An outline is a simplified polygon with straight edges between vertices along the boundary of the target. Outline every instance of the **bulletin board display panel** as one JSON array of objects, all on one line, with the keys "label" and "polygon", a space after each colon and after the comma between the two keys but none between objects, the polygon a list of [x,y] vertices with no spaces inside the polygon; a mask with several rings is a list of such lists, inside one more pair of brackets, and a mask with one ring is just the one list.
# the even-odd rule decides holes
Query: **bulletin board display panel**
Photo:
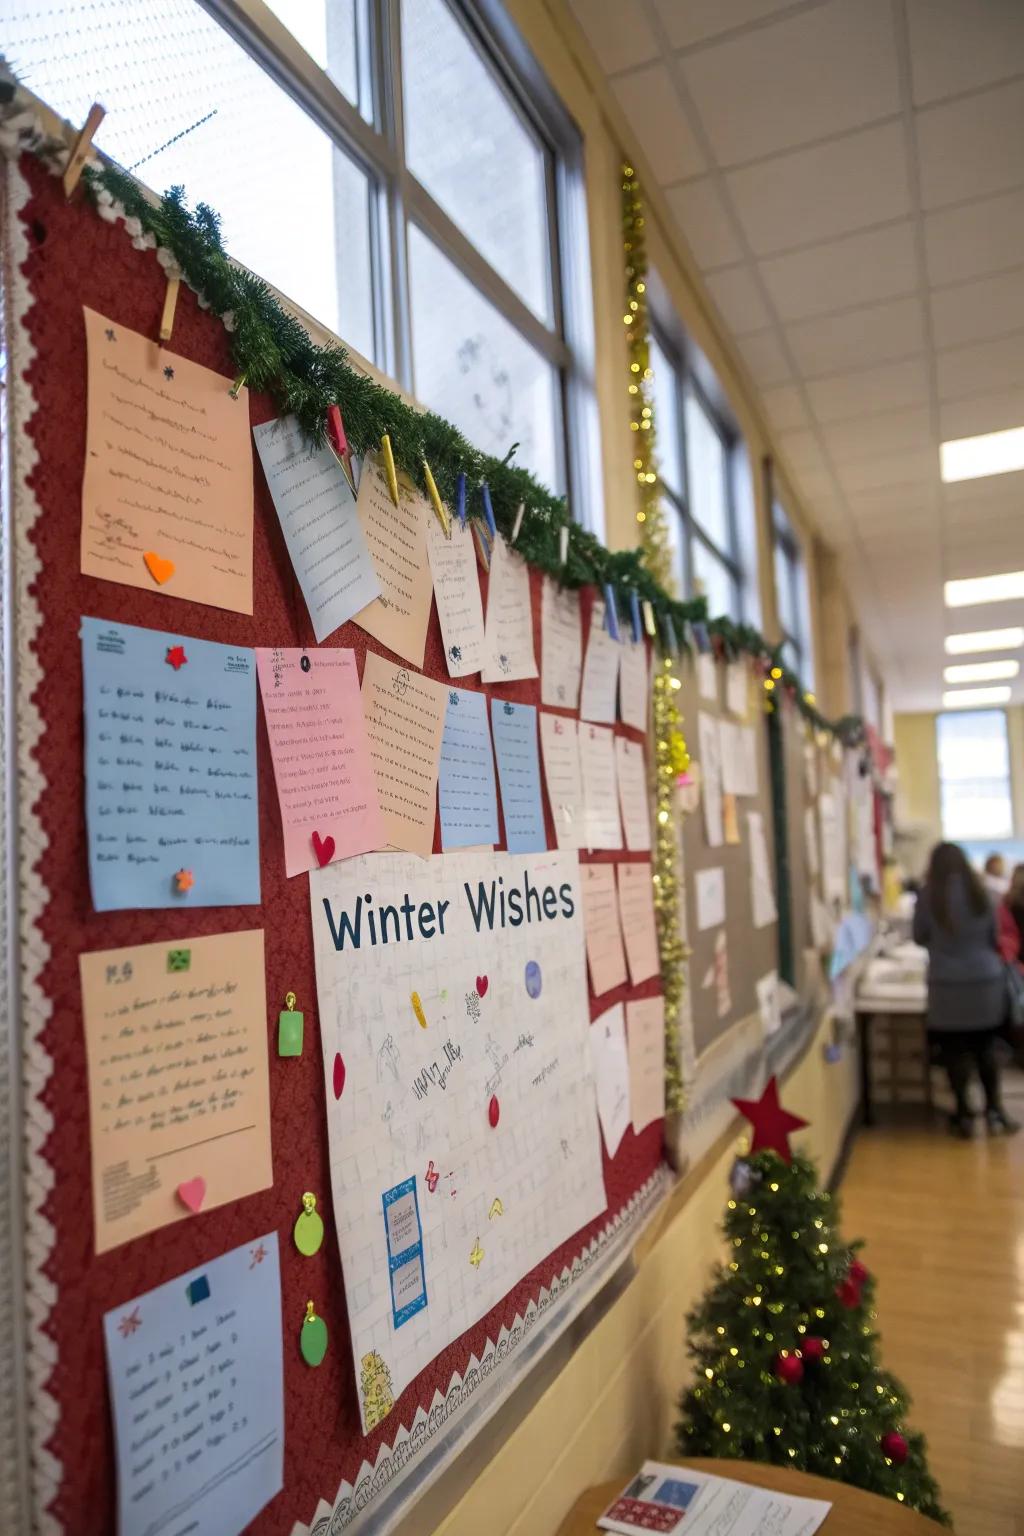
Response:
[{"label": "bulletin board display panel", "polygon": [[[764,718],[752,687],[748,718],[743,723],[753,728],[756,742],[757,793],[737,797],[738,843],[709,846],[702,803],[683,817],[683,862],[688,923],[690,997],[695,1051],[698,1057],[738,1023],[758,1011],[757,980],[778,967],[778,922],[753,927],[750,844],[747,812],[760,813],[773,885],[775,879],[770,768]],[[715,663],[716,697],[712,700],[700,698],[695,656],[684,656],[681,666],[680,708],[684,717],[683,729],[691,756],[700,761],[699,715],[706,714],[720,720],[738,720],[725,708],[725,666]],[[698,926],[697,878],[701,872],[718,869],[724,872],[725,924],[701,930]],[[724,933],[729,1006],[722,1010],[716,975],[716,941]]]},{"label": "bulletin board display panel", "polygon": [[[82,480],[86,446],[84,305],[146,336],[156,338],[167,285],[153,252],[135,250],[122,226],[103,222],[81,201],[65,203],[59,182],[27,155],[19,161],[18,259],[28,294],[16,356],[32,348],[26,379],[34,407],[27,429],[35,460],[29,478],[36,514],[26,544],[37,566],[19,640],[39,681],[23,727],[39,729],[22,786],[22,825],[30,815],[37,856],[22,883],[24,923],[31,935],[23,992],[26,1036],[32,1040],[30,1116],[46,1133],[32,1132],[29,1251],[39,1259],[31,1349],[37,1426],[37,1502],[68,1533],[115,1528],[115,1462],[104,1362],[102,1317],[107,1310],[267,1232],[279,1233],[284,1343],[285,1486],[248,1528],[257,1533],[284,1532],[359,1482],[364,1496],[347,1502],[337,1528],[368,1507],[398,1468],[380,1474],[380,1458],[414,1422],[423,1427],[401,1460],[412,1460],[447,1416],[435,1402],[504,1329],[515,1330],[538,1297],[567,1287],[566,1273],[589,1267],[611,1220],[659,1180],[664,1123],[625,1133],[613,1160],[602,1150],[607,1211],[535,1266],[493,1309],[415,1377],[377,1429],[363,1437],[337,1242],[332,1228],[312,1259],[297,1252],[290,1235],[306,1190],[317,1191],[324,1216],[330,1211],[330,1181],[308,880],[286,877],[281,826],[265,724],[257,724],[261,906],[96,912],[91,902],[85,838],[80,628],[82,615],[239,646],[302,646],[317,655],[311,626],[261,470],[254,469],[253,617],[81,575],[79,561]],[[264,930],[273,1184],[261,1192],[182,1220],[97,1255],[94,1250],[90,1173],[89,1105],[78,968],[80,952],[255,929]],[[182,286],[169,350],[232,378],[233,371],[226,333]],[[299,1059],[277,1059],[277,1020],[290,991],[305,1014],[305,1045]],[[310,1370],[299,1353],[299,1335],[308,1297],[327,1324],[330,1346],[320,1369]],[[591,1019],[622,999],[655,996],[661,984],[655,979],[588,999]],[[431,614],[424,673],[448,682],[436,610]],[[355,649],[362,672],[370,637],[349,623],[325,643]],[[538,682],[503,685],[500,697],[539,705]],[[277,414],[268,397],[251,396],[251,426]],[[532,575],[535,646],[540,655],[540,579]],[[549,808],[545,804],[549,848],[556,846]]]}]

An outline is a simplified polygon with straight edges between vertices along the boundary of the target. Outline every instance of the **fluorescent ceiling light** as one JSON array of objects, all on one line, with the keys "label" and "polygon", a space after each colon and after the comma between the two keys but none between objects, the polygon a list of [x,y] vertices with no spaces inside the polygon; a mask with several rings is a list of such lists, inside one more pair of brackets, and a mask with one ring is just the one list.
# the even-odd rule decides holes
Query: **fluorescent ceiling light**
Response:
[{"label": "fluorescent ceiling light", "polygon": [[957,655],[1000,651],[1024,647],[1024,627],[1011,627],[1011,628],[966,632],[945,636],[945,652],[950,655]]},{"label": "fluorescent ceiling light", "polygon": [[1008,702],[1011,691],[1009,685],[988,687],[961,689],[951,692],[945,692],[942,696],[942,709],[950,709],[996,705]]},{"label": "fluorescent ceiling light", "polygon": [[947,483],[1024,470],[1024,426],[961,439],[946,441],[940,445],[941,479]]},{"label": "fluorescent ceiling light", "polygon": [[961,607],[992,602],[1024,598],[1024,570],[983,577],[947,581],[944,585],[945,602],[947,607]]},{"label": "fluorescent ceiling light", "polygon": [[1016,660],[997,660],[988,662],[963,664],[947,666],[944,670],[944,682],[951,684],[976,683],[989,681],[1008,680],[1017,677],[1021,664]]}]

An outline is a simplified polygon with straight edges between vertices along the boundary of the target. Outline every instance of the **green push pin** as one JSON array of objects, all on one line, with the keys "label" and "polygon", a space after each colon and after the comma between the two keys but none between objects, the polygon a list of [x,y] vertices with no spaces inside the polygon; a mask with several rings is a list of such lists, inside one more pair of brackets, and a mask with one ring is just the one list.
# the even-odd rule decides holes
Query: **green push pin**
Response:
[{"label": "green push pin", "polygon": [[309,1191],[302,1195],[302,1209],[296,1221],[293,1236],[297,1248],[304,1256],[314,1256],[321,1246],[324,1236],[324,1223],[316,1209],[316,1196]]},{"label": "green push pin", "polygon": [[278,1053],[279,1057],[298,1057],[302,1055],[304,1017],[303,1012],[295,1010],[296,994],[290,991],[286,994],[286,1008],[279,1013],[279,1026]]},{"label": "green push pin", "polygon": [[322,1362],[326,1354],[328,1345],[328,1332],[324,1320],[315,1313],[313,1301],[308,1299],[305,1316],[300,1333],[300,1349],[304,1359],[309,1366],[318,1367]]}]

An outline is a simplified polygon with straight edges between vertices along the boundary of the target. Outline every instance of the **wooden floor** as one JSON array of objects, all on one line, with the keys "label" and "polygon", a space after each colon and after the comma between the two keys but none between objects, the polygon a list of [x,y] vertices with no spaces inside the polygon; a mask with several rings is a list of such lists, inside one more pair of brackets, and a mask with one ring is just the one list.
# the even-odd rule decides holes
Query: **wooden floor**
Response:
[{"label": "wooden floor", "polygon": [[[859,1132],[841,1190],[844,1236],[866,1238],[865,1260],[876,1276],[883,1364],[902,1380],[914,1399],[911,1421],[929,1437],[931,1469],[939,1482],[959,1536],[1024,1536],[1024,1133],[1006,1140],[953,1141],[940,1123],[885,1123]],[[1008,1104],[1017,1119],[1024,1120],[1024,1079],[1018,1079],[1008,1092]]]}]

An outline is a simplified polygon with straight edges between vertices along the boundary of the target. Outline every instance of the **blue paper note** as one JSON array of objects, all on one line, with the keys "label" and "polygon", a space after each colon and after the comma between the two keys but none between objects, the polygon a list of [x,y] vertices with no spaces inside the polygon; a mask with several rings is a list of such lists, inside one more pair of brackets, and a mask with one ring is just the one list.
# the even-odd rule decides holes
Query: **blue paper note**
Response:
[{"label": "blue paper note", "polygon": [[86,804],[92,896],[96,910],[258,904],[260,900],[256,751],[256,672],[254,651],[83,617],[81,631],[84,683]]},{"label": "blue paper note", "polygon": [[394,1328],[399,1328],[427,1305],[422,1232],[415,1176],[411,1176],[398,1185],[384,1192],[382,1199]]},{"label": "blue paper note", "polygon": [[281,1303],[278,1237],[271,1232],[116,1307],[104,1315],[104,1334],[116,1440],[119,1536],[150,1536],[188,1531],[189,1536],[237,1536],[282,1488],[284,1443]]},{"label": "blue paper note", "polygon": [[449,690],[439,766],[438,788],[442,848],[447,850],[498,842],[497,800],[493,757],[487,715],[487,699],[485,693],[453,688]]},{"label": "blue paper note", "polygon": [[541,797],[540,770],[537,737],[537,711],[534,706],[493,699],[491,703],[492,725],[501,793],[507,850],[516,853],[546,851],[547,845]]}]

